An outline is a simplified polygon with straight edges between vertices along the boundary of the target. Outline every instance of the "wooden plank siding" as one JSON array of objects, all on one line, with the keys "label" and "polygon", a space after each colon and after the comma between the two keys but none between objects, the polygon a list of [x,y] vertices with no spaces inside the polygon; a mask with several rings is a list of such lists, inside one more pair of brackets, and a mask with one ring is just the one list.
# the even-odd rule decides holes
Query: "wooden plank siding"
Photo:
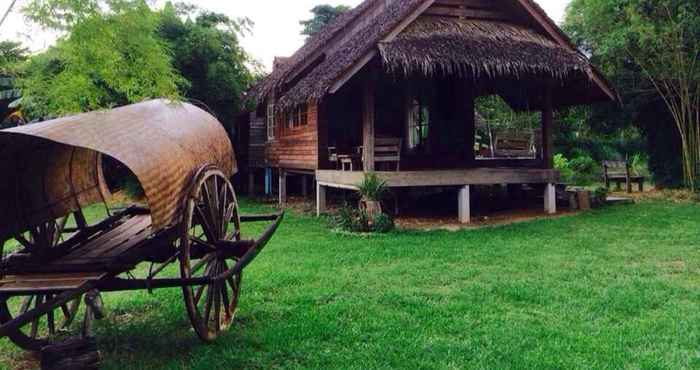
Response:
[{"label": "wooden plank siding", "polygon": [[499,7],[498,3],[490,0],[437,0],[429,9],[424,12],[422,16],[431,17],[452,17],[470,19],[502,21],[506,22],[515,20],[509,12],[503,10]]},{"label": "wooden plank siding", "polygon": [[291,169],[314,170],[318,168],[319,147],[318,144],[318,108],[316,104],[309,104],[307,110],[307,124],[300,127],[290,128],[285,125],[278,124],[275,130],[275,139],[267,142],[265,149],[266,163],[268,167]]},{"label": "wooden plank siding", "polygon": [[255,112],[250,114],[249,129],[249,134],[248,155],[249,167],[254,168],[264,168],[266,163],[265,158],[265,150],[267,138],[266,135],[266,124],[263,117],[257,117]]}]

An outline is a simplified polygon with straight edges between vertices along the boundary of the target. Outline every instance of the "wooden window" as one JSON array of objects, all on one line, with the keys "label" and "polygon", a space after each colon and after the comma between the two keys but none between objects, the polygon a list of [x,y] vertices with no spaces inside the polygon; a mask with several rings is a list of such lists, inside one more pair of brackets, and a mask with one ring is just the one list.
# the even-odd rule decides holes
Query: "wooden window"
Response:
[{"label": "wooden window", "polygon": [[268,141],[271,141],[275,139],[275,129],[276,125],[275,114],[275,108],[273,103],[269,103],[267,109],[267,135]]},{"label": "wooden window", "polygon": [[301,104],[291,111],[284,114],[284,120],[286,127],[290,129],[299,127],[306,126],[308,122],[307,114],[308,110],[306,104]]},{"label": "wooden window", "polygon": [[408,135],[407,142],[409,151],[423,151],[427,149],[427,144],[429,131],[430,117],[430,112],[425,100],[426,99],[417,98],[412,100],[409,107],[408,122]]}]

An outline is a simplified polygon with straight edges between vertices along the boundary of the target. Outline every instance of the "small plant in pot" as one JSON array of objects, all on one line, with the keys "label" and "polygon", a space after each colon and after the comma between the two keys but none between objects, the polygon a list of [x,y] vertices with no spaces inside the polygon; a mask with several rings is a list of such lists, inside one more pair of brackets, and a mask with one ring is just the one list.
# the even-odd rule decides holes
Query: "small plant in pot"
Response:
[{"label": "small plant in pot", "polygon": [[386,183],[380,179],[375,173],[366,173],[362,182],[357,185],[361,197],[360,204],[360,208],[365,211],[369,220],[374,220],[376,216],[382,214],[381,199],[386,191]]}]

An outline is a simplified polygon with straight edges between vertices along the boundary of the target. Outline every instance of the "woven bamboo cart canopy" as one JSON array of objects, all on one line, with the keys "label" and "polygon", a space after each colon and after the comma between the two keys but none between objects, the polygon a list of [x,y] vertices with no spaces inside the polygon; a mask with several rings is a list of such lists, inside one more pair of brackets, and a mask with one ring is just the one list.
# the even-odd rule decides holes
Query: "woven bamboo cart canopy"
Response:
[{"label": "woven bamboo cart canopy", "polygon": [[143,187],[153,221],[153,230],[157,231],[180,222],[182,210],[194,174],[204,166],[213,165],[222,170],[228,178],[237,171],[232,144],[220,122],[202,109],[186,103],[176,103],[163,100],[153,100],[110,110],[87,113],[0,131],[0,238],[7,238],[30,227],[65,216],[85,206],[103,201],[109,196],[102,171],[102,156],[110,156],[130,169]]}]

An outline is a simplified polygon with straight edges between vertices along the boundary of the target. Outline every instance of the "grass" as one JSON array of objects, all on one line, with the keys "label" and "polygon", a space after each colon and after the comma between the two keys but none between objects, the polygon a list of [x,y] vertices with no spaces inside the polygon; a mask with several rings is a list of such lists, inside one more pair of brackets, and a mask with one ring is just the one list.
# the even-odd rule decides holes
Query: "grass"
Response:
[{"label": "grass", "polygon": [[[584,214],[499,227],[457,232],[428,232],[398,231],[381,237],[363,238],[330,233],[322,220],[290,214],[269,246],[245,272],[236,325],[213,345],[201,345],[189,327],[179,290],[119,293],[104,296],[110,317],[98,324],[98,338],[106,356],[105,369],[146,369],[333,368],[342,369],[397,368],[453,369],[459,368],[538,369],[567,368],[579,369],[600,368],[619,369],[700,368],[700,206],[656,201],[636,205],[618,206]],[[20,363],[21,356],[7,340],[0,340],[0,362],[9,368]],[[244,211],[262,211],[261,207],[244,201]],[[244,230],[249,235],[259,232],[261,225]]]}]

